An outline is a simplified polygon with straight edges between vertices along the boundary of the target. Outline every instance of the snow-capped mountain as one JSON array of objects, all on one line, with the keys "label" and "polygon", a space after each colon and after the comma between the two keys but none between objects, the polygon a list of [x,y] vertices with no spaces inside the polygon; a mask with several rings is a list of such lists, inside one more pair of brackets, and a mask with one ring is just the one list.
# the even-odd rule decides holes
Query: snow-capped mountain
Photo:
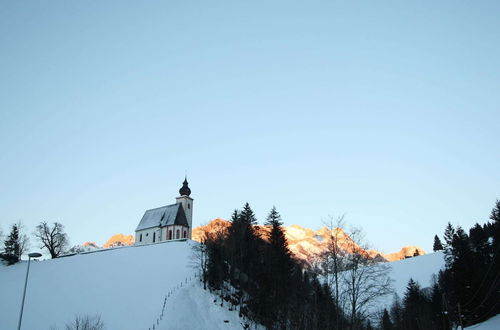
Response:
[{"label": "snow-capped mountain", "polygon": [[[346,248],[351,244],[349,236],[340,229],[333,229],[337,232],[332,233],[330,229],[324,227],[318,230],[313,230],[296,225],[284,227],[286,236],[289,246],[289,248],[296,258],[307,264],[312,264],[327,249],[328,239],[333,233],[339,239],[340,245]],[[379,252],[374,250],[365,251],[371,256],[379,259],[383,261],[393,261],[400,260],[417,255],[424,255],[425,251],[421,248],[417,246],[406,246],[397,252],[388,254]],[[200,242],[205,232],[212,232],[229,226],[231,222],[218,218],[211,221],[206,225],[197,227],[193,229],[193,239]],[[270,229],[265,226],[256,226],[257,230],[262,237],[265,237],[265,233]]]}]

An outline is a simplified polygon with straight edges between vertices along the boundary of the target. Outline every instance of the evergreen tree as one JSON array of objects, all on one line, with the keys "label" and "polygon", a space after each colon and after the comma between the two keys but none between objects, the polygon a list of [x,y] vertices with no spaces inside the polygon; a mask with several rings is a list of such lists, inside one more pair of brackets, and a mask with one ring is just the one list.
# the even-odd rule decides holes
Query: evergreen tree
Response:
[{"label": "evergreen tree", "polygon": [[403,317],[405,329],[411,330],[426,329],[431,329],[432,325],[429,302],[421,290],[419,284],[412,279],[410,279],[408,283],[403,303],[404,309]]},{"label": "evergreen tree", "polygon": [[392,321],[395,329],[404,329],[403,323],[403,319],[404,309],[401,300],[397,294],[395,294],[394,297],[393,302],[391,306],[390,315]]},{"label": "evergreen tree", "polygon": [[495,206],[492,210],[489,218],[493,221],[492,226],[493,248],[494,251],[498,251],[497,250],[500,245],[500,200],[497,200]]},{"label": "evergreen tree", "polygon": [[394,330],[394,326],[390,318],[389,313],[386,308],[384,310],[381,321],[380,328],[383,330]]},{"label": "evergreen tree", "polygon": [[435,252],[443,250],[443,247],[441,242],[438,236],[436,234],[434,237],[433,251]]},{"label": "evergreen tree", "polygon": [[290,273],[294,271],[294,266],[291,255],[282,225],[281,217],[273,205],[264,225],[271,226],[268,236],[269,245],[270,249],[266,265],[266,274],[269,281],[271,298],[274,302],[275,315],[279,316],[279,321],[283,327],[286,323],[284,317],[288,312],[287,290],[289,290],[290,284],[289,278]]},{"label": "evergreen tree", "polygon": [[19,237],[19,231],[18,227],[15,223],[11,228],[10,232],[4,243],[4,253],[7,260],[10,265],[19,261],[21,256],[20,252]]},{"label": "evergreen tree", "polygon": [[446,249],[450,249],[453,239],[454,233],[455,235],[455,230],[453,226],[452,226],[450,222],[448,222],[447,226],[446,226],[444,234],[445,246]]},{"label": "evergreen tree", "polygon": [[4,254],[3,258],[10,264],[13,264],[19,261],[22,255],[27,247],[28,243],[28,237],[22,233],[22,223],[12,224],[11,230],[9,234],[4,242]]}]

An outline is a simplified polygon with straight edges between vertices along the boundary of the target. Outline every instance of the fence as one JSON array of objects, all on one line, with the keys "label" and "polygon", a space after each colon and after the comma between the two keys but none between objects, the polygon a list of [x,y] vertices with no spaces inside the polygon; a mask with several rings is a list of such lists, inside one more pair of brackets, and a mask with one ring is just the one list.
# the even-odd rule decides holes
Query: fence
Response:
[{"label": "fence", "polygon": [[178,290],[184,286],[185,286],[194,279],[195,279],[199,276],[195,273],[193,276],[185,278],[185,279],[175,286],[165,295],[161,312],[154,323],[153,323],[152,327],[149,327],[148,330],[158,330],[161,322],[163,319],[165,314],[166,308],[166,304],[170,297]]}]

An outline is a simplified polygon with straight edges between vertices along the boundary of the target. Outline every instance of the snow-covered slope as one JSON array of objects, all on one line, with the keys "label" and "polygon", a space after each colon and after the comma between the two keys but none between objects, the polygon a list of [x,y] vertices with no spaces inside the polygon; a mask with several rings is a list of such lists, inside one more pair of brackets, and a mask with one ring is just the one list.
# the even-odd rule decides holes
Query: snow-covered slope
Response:
[{"label": "snow-covered slope", "polygon": [[[165,329],[185,329],[184,325],[188,324],[190,329],[196,329],[196,324],[220,324],[220,330],[230,324],[233,329],[239,324],[237,314],[214,304],[208,305],[211,295],[196,285],[196,280],[190,279],[194,274],[190,264],[192,252],[190,247],[194,242],[177,241],[144,246],[125,247],[66,257],[58,259],[32,262],[24,312],[22,329],[37,330],[46,330],[55,325],[60,330],[77,315],[89,315],[100,314],[108,330],[146,330],[151,327],[161,313],[165,296],[183,281],[183,287],[176,290],[168,300],[161,326]],[[0,329],[15,329],[17,326],[27,261],[11,266],[0,266]]]},{"label": "snow-covered slope", "polygon": [[243,329],[243,323],[238,316],[238,312],[230,312],[226,306],[220,307],[221,299],[204,290],[198,281],[189,283],[177,291],[172,295],[172,299],[167,300],[164,317],[157,330],[183,330],[187,329],[194,330],[204,330]]},{"label": "snow-covered slope", "polygon": [[497,315],[481,323],[468,327],[465,328],[465,330],[469,329],[470,330],[474,329],[475,330],[496,330],[500,329],[500,314]]},{"label": "snow-covered slope", "polygon": [[[392,285],[395,293],[399,295],[400,298],[403,298],[409,279],[411,278],[419,283],[422,288],[429,287],[432,285],[433,276],[438,274],[439,270],[443,268],[445,264],[443,251],[434,253],[393,262],[389,263],[391,267],[390,276],[393,281]],[[393,301],[393,295],[389,295],[379,299],[374,307],[375,310],[379,310],[391,305]]]}]

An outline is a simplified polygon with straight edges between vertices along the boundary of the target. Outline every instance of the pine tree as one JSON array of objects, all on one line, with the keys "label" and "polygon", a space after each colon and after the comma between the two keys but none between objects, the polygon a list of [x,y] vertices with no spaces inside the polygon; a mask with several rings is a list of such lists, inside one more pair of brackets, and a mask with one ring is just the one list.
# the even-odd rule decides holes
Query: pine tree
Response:
[{"label": "pine tree", "polygon": [[21,223],[12,225],[11,230],[8,236],[4,242],[4,259],[8,261],[9,264],[13,264],[19,261],[26,247],[28,239],[27,236],[21,233]]},{"label": "pine tree", "polygon": [[288,309],[287,292],[290,288],[289,276],[293,269],[293,263],[291,259],[291,255],[282,225],[281,217],[273,205],[264,225],[271,226],[270,232],[268,233],[269,249],[268,263],[266,269],[267,278],[269,278],[270,292],[275,305],[274,307],[276,315],[281,316],[278,321],[283,327],[287,322],[282,316],[286,315]]},{"label": "pine tree", "polygon": [[395,294],[393,300],[393,302],[391,306],[390,315],[392,321],[395,329],[404,329],[403,323],[403,319],[404,309],[401,300],[397,294]]},{"label": "pine tree", "polygon": [[388,312],[387,309],[384,309],[384,310],[381,321],[381,329],[384,330],[394,330],[394,326],[391,320]]},{"label": "pine tree", "polygon": [[445,229],[444,236],[445,243],[445,247],[447,250],[451,248],[453,237],[455,234],[455,230],[453,226],[452,226],[450,222],[449,221]]},{"label": "pine tree", "polygon": [[19,249],[20,251],[19,240],[19,232],[18,227],[15,223],[11,229],[11,231],[4,243],[4,249],[5,255],[13,259],[15,263],[16,262],[19,261],[20,256]]},{"label": "pine tree", "polygon": [[244,205],[244,206],[240,214],[241,221],[250,226],[251,225],[255,225],[257,224],[257,220],[252,209],[251,208],[248,202]]},{"label": "pine tree", "polygon": [[434,237],[433,251],[435,252],[443,250],[443,247],[441,242],[438,236],[436,234]]},{"label": "pine tree", "polygon": [[429,308],[429,304],[425,296],[420,289],[420,285],[411,278],[410,277],[407,287],[404,299],[403,301],[404,311],[403,317],[405,329],[411,330],[426,329],[431,329],[431,324]]},{"label": "pine tree", "polygon": [[492,228],[493,226],[493,231],[492,235],[493,239],[493,249],[496,251],[500,245],[500,200],[497,200],[495,206],[492,210],[489,218],[493,221]]}]

